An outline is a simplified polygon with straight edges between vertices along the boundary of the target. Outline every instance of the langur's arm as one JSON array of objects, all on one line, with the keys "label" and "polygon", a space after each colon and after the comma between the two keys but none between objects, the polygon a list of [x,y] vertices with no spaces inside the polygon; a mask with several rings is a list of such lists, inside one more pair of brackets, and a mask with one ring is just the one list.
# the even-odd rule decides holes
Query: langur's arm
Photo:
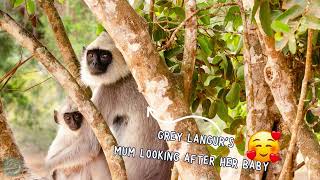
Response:
[{"label": "langur's arm", "polygon": [[46,162],[46,166],[49,171],[51,171],[58,168],[67,168],[74,167],[86,164],[87,163],[97,156],[101,148],[98,142],[99,141],[93,142],[91,142],[87,139],[83,139],[81,138],[74,141],[77,141],[73,143],[69,146],[64,148],[59,151],[56,152],[56,154],[53,154],[47,157]]}]

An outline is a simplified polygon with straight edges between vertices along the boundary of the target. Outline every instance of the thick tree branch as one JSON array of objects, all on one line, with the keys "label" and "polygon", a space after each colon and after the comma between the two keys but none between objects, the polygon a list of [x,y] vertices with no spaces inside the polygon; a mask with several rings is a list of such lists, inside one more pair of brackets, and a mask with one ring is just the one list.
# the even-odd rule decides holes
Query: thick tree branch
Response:
[{"label": "thick tree branch", "polygon": [[15,142],[12,131],[7,123],[7,121],[4,110],[3,105],[0,98],[0,148],[0,179],[5,178],[21,178],[25,177],[26,173],[26,169],[24,165],[24,160]]},{"label": "thick tree branch", "polygon": [[[151,108],[156,110],[155,114],[158,119],[169,121],[179,117],[187,115],[191,113],[188,105],[185,101],[181,79],[169,72],[165,62],[161,59],[152,42],[148,32],[148,27],[144,20],[135,12],[126,0],[84,0],[91,10],[101,22],[112,38],[123,55],[130,70],[137,83],[139,91],[143,94]],[[187,133],[200,133],[194,120],[187,120],[174,124],[168,124],[160,123],[160,128],[163,130],[182,132],[184,136],[181,142],[172,141],[168,142],[170,151],[176,151],[180,153],[180,161],[176,163],[180,175],[182,179],[220,179],[218,174],[212,167],[186,163],[182,159],[187,152],[193,154],[208,154],[206,147],[198,144],[190,144],[186,142],[186,137]]]},{"label": "thick tree branch", "polygon": [[[266,66],[264,72],[265,79],[270,88],[277,106],[284,120],[292,132],[292,125],[296,119],[297,107],[297,102],[296,97],[294,92],[293,79],[292,75],[288,67],[287,60],[281,52],[276,51],[275,46],[275,42],[273,38],[261,34],[260,41],[264,43],[266,51],[265,52],[268,58],[268,61]],[[309,173],[308,172],[309,179],[315,178],[320,176],[320,146],[318,141],[316,137],[310,128],[305,123],[301,123],[298,132],[297,136],[299,137],[297,144],[299,149],[304,157]],[[260,33],[264,31],[260,29]]]},{"label": "thick tree branch", "polygon": [[[263,74],[267,59],[263,54],[264,52],[262,47],[259,41],[257,41],[258,38],[257,33],[256,26],[248,21],[245,12],[242,1],[238,1],[243,25],[243,45],[244,63],[245,85],[246,89],[247,111],[246,126],[247,124],[246,143],[246,151],[247,149],[247,144],[251,136],[255,133],[263,130],[266,131],[271,131],[273,127],[275,122],[279,119],[279,112],[275,105],[270,89],[266,83]],[[240,179],[243,180],[247,180],[262,179],[264,173],[268,173],[275,176],[273,169],[270,165],[267,172],[259,171],[255,171],[252,169],[242,169]]]},{"label": "thick tree branch", "polygon": [[[191,88],[194,69],[196,56],[197,40],[197,18],[198,17],[194,16],[193,17],[189,19],[186,23],[185,32],[185,40],[183,58],[182,68],[182,72],[184,80],[184,91],[185,91],[184,95],[186,99],[186,102],[189,102],[190,98]],[[192,14],[196,11],[196,1],[194,0],[188,0],[185,4],[186,17],[190,16]]]},{"label": "thick tree branch", "polygon": [[104,120],[102,115],[95,107],[83,90],[77,83],[73,77],[41,43],[33,36],[25,30],[19,25],[7,14],[0,10],[0,28],[6,31],[17,40],[17,42],[30,51],[39,62],[46,67],[46,68],[56,79],[61,85],[68,94],[72,100],[77,106],[85,118],[89,123],[94,132],[102,147],[107,160],[110,171],[113,179],[126,179],[126,174],[124,162],[121,156],[115,155],[113,153],[114,146],[117,145],[116,141],[109,128]]},{"label": "thick tree branch", "polygon": [[299,127],[304,117],[304,101],[307,95],[308,83],[311,78],[312,64],[312,40],[313,30],[308,29],[308,37],[307,50],[305,68],[305,72],[304,77],[302,83],[301,92],[299,100],[298,109],[297,108],[296,118],[291,128],[291,134],[292,134],[289,146],[288,153],[287,151],[285,162],[279,178],[279,180],[285,180],[290,179],[289,173],[291,175],[292,167],[293,152],[297,141],[297,137],[299,129]]},{"label": "thick tree branch", "polygon": [[67,69],[72,75],[76,80],[79,85],[83,88],[88,95],[92,94],[91,93],[90,88],[85,86],[82,82],[80,78],[80,64],[74,51],[67,35],[62,21],[57,10],[54,5],[54,1],[52,0],[38,0],[40,6],[44,11],[47,16],[52,29],[59,49],[63,58],[64,62],[65,65]]}]

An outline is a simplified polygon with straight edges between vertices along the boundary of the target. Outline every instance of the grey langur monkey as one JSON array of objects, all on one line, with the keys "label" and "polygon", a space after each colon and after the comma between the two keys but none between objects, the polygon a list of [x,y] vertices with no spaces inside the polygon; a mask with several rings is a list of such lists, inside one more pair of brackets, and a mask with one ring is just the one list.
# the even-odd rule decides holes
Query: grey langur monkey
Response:
[{"label": "grey langur monkey", "polygon": [[99,143],[96,138],[87,121],[83,119],[82,115],[72,103],[67,103],[58,111],[54,111],[54,119],[57,124],[59,124],[59,129],[56,136],[49,149],[45,162],[46,169],[49,171],[51,177],[55,180],[109,180],[110,174],[105,157]]},{"label": "grey langur monkey", "polygon": [[[142,148],[145,150],[149,149],[154,150],[160,150],[167,151],[168,147],[165,141],[157,140],[157,134],[160,128],[157,122],[152,118],[147,116],[147,103],[143,96],[137,89],[137,85],[128,68],[122,55],[115,45],[110,36],[104,31],[100,36],[85,48],[81,62],[81,77],[84,83],[88,85],[94,89],[92,100],[102,114],[120,146],[133,147],[138,151]],[[151,159],[139,158],[138,156],[132,157],[123,156],[129,180],[165,180],[170,179],[171,169],[174,162]]]}]

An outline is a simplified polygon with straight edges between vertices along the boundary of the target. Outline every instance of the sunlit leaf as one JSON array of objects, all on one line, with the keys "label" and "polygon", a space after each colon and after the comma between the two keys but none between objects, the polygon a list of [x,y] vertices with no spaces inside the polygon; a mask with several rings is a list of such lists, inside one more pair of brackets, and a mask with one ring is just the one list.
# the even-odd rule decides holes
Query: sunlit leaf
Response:
[{"label": "sunlit leaf", "polygon": [[103,26],[101,25],[103,24],[97,24],[96,31],[96,35],[99,35],[101,33],[105,30]]},{"label": "sunlit leaf", "polygon": [[240,66],[237,70],[237,78],[240,80],[244,80],[244,65]]},{"label": "sunlit leaf", "polygon": [[271,15],[270,11],[269,0],[262,0],[260,7],[259,16],[260,22],[261,20],[261,25],[264,31],[268,36],[272,36],[273,34],[270,24],[271,20]]},{"label": "sunlit leaf", "polygon": [[273,21],[271,25],[272,29],[276,31],[277,32],[283,32],[287,33],[291,30],[290,29],[289,25],[277,20]]},{"label": "sunlit leaf", "polygon": [[293,19],[301,15],[304,11],[304,9],[302,7],[298,5],[295,5],[291,7],[276,18],[275,20],[280,21],[284,23],[286,23],[291,19]]},{"label": "sunlit leaf", "polygon": [[24,3],[24,0],[15,0],[13,3],[13,7],[15,8],[19,6]]}]

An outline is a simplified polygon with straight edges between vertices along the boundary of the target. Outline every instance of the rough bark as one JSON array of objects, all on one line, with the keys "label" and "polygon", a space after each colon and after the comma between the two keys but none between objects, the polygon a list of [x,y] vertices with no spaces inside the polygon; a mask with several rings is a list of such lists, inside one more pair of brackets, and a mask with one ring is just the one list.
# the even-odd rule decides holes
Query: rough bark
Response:
[{"label": "rough bark", "polygon": [[74,51],[67,35],[62,21],[57,10],[54,5],[54,1],[52,0],[38,0],[40,6],[44,11],[47,16],[49,22],[53,31],[56,42],[63,58],[66,69],[69,71],[76,80],[78,84],[82,87],[89,96],[91,92],[89,87],[86,87],[82,82],[80,78],[80,64]]},{"label": "rough bark", "polygon": [[[194,16],[193,17],[189,19],[186,23],[185,30],[185,36],[184,51],[183,55],[182,72],[184,80],[184,87],[186,102],[189,102],[191,90],[194,68],[196,56],[197,40],[197,18],[198,17]],[[196,1],[194,0],[190,0],[186,2],[185,1],[185,5],[186,17],[191,16],[195,11],[196,13]]]},{"label": "rough bark", "polygon": [[113,153],[114,146],[117,145],[116,141],[109,128],[104,120],[102,115],[95,107],[83,90],[77,83],[73,77],[57,60],[38,40],[19,25],[7,14],[1,11],[0,12],[0,28],[6,31],[17,40],[17,42],[30,51],[34,56],[56,79],[61,85],[68,94],[69,96],[77,106],[85,118],[89,123],[101,145],[107,160],[108,165],[113,179],[126,179],[126,175],[124,162],[121,156],[115,155]]},{"label": "rough bark", "polygon": [[[247,107],[247,117],[246,122],[247,128],[246,139],[246,143],[248,143],[249,138],[255,133],[262,130],[271,131],[274,125],[274,122],[279,120],[278,111],[274,103],[274,100],[270,90],[264,79],[263,73],[267,60],[263,54],[263,50],[259,41],[257,41],[258,38],[255,26],[252,24],[248,24],[244,17],[243,22],[247,24],[244,27],[244,40],[245,78],[246,91]],[[255,171],[251,169],[242,169],[240,179],[246,180],[253,179],[262,179],[263,173],[262,171]],[[270,167],[267,171],[271,171]]]},{"label": "rough bark", "polygon": [[313,34],[312,30],[309,30],[308,33],[307,53],[306,55],[305,72],[304,77],[302,83],[301,92],[299,100],[298,108],[297,109],[296,118],[293,125],[291,129],[292,134],[289,146],[284,165],[279,178],[281,180],[291,179],[292,178],[288,175],[292,172],[293,168],[292,163],[294,148],[296,144],[298,131],[299,129],[299,125],[301,125],[304,115],[304,101],[307,95],[307,93],[308,83],[311,78],[312,68],[312,34]]},{"label": "rough bark", "polygon": [[0,179],[22,179],[27,176],[26,175],[26,169],[24,165],[24,161],[23,157],[20,152],[18,147],[15,143],[15,142],[12,131],[7,123],[7,121],[3,106],[3,105],[0,98],[0,153]]},{"label": "rough bark", "polygon": [[[148,32],[148,28],[145,22],[132,8],[126,0],[84,0],[91,10],[101,22],[115,42],[116,45],[124,56],[127,64],[138,85],[139,91],[143,94],[151,108],[155,109],[157,118],[169,121],[179,117],[187,115],[191,113],[188,104],[185,100],[183,86],[180,79],[176,76],[170,73],[165,63],[160,57],[152,43],[151,39]],[[176,151],[180,153],[180,161],[176,163],[180,175],[182,179],[220,179],[219,175],[212,167],[200,165],[192,164],[182,161],[184,156],[187,152],[193,154],[208,154],[206,147],[202,145],[187,143],[185,137],[187,133],[200,133],[194,120],[188,120],[173,124],[168,125],[160,122],[160,128],[163,130],[182,132],[184,135],[181,142],[172,141],[168,143],[170,151]]]},{"label": "rough bark", "polygon": [[[297,102],[296,97],[294,93],[294,88],[292,79],[293,77],[289,70],[287,62],[285,56],[280,52],[276,51],[275,46],[275,42],[273,38],[261,35],[261,39],[264,43],[268,60],[264,73],[265,79],[268,84],[270,88],[277,106],[284,120],[290,128],[292,132],[292,124],[296,118],[297,112]],[[297,137],[299,137],[297,144],[303,156],[307,166],[308,170],[308,179],[317,179],[320,175],[320,146],[318,141],[316,137],[312,131],[304,121],[299,127]]]}]

